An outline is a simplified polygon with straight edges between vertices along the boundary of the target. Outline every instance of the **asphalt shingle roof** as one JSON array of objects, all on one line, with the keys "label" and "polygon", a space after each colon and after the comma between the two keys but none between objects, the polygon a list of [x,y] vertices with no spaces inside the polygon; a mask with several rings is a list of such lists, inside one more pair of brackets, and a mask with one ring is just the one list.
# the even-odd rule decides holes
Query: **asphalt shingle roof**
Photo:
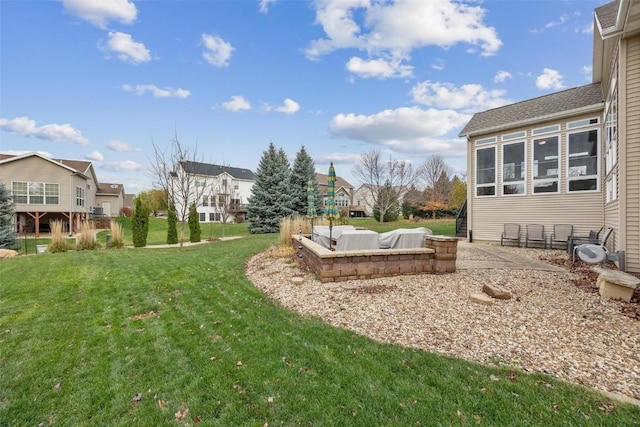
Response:
[{"label": "asphalt shingle roof", "polygon": [[593,83],[532,99],[481,112],[475,114],[462,130],[458,136],[470,136],[502,128],[513,127],[519,124],[525,124],[549,116],[557,115],[579,109],[603,104],[603,97],[600,83]]},{"label": "asphalt shingle roof", "polygon": [[601,6],[595,9],[595,14],[598,21],[599,22],[603,32],[606,32],[606,30],[615,26],[618,12],[619,8],[619,0],[616,0]]},{"label": "asphalt shingle roof", "polygon": [[218,176],[225,172],[231,175],[233,178],[245,180],[256,180],[256,176],[251,170],[226,166],[196,162],[187,161],[185,162],[181,162],[181,166],[188,172],[198,175],[214,176]]}]

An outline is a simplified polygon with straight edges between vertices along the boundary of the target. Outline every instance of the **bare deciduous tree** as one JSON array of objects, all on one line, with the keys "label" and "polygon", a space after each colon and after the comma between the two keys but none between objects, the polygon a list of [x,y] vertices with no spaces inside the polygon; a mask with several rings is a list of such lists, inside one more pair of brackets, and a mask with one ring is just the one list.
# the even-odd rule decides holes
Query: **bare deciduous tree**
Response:
[{"label": "bare deciduous tree", "polygon": [[197,166],[203,162],[197,151],[197,146],[193,149],[182,144],[176,132],[169,145],[163,149],[153,141],[154,157],[152,161],[152,167],[154,175],[157,181],[156,186],[167,193],[169,200],[173,201],[180,224],[179,242],[181,248],[185,239],[185,225],[191,203],[199,204],[208,186],[208,177],[198,174]]},{"label": "bare deciduous tree", "polygon": [[379,210],[380,222],[384,222],[384,217],[388,210],[394,207],[400,206],[402,198],[408,189],[414,178],[413,166],[408,162],[401,160],[395,160],[390,157],[389,160],[383,160],[380,152],[375,150],[368,153],[362,153],[360,162],[353,169],[354,175],[361,180],[368,192],[374,208]]}]

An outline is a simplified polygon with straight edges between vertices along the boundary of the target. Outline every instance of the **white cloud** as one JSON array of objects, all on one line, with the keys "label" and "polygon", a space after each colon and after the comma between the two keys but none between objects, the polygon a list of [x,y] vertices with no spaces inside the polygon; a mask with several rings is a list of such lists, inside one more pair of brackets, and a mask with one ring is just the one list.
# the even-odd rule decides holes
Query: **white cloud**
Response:
[{"label": "white cloud", "polygon": [[592,66],[588,65],[587,66],[583,66],[581,71],[582,73],[585,77],[587,81],[591,81],[592,77],[593,70]]},{"label": "white cloud", "polygon": [[231,57],[232,52],[234,49],[231,44],[225,41],[220,37],[204,33],[202,35],[202,39],[205,49],[202,54],[203,58],[211,65],[218,67],[225,67],[229,65],[229,61]]},{"label": "white cloud", "polygon": [[[414,48],[432,45],[448,48],[458,43],[465,43],[480,47],[484,57],[494,55],[500,48],[502,43],[493,27],[486,26],[483,22],[485,12],[483,8],[449,0],[409,1],[383,2],[371,0],[322,0],[314,3],[316,10],[316,22],[322,26],[327,37],[312,41],[306,51],[308,58],[315,59],[334,50],[346,48],[362,49],[374,54],[384,52],[393,56],[405,56]],[[361,17],[362,24],[356,21],[356,17]]]},{"label": "white cloud", "polygon": [[224,109],[235,112],[240,111],[247,110],[251,110],[251,104],[242,96],[232,96],[230,101],[225,102],[222,104]]},{"label": "white cloud", "polygon": [[137,9],[133,2],[126,0],[63,0],[64,7],[68,12],[101,28],[106,28],[109,21],[115,21],[124,24],[131,24],[136,21],[137,13]]},{"label": "white cloud", "polygon": [[437,71],[441,71],[445,69],[446,68],[445,63],[446,62],[442,59],[438,58],[433,61],[431,65],[431,68],[437,70]]},{"label": "white cloud", "polygon": [[[445,151],[452,152],[454,140],[436,139],[467,123],[471,116],[450,110],[422,109],[418,107],[405,107],[392,110],[386,110],[372,115],[340,114],[334,116],[329,125],[329,130],[332,136],[357,140],[372,144],[385,146],[399,152],[430,152]],[[455,147],[456,152],[460,149]]]},{"label": "white cloud", "polygon": [[100,162],[98,166],[104,169],[116,171],[136,171],[142,169],[142,165],[134,161],[116,161],[114,162]]},{"label": "white cloud", "polygon": [[536,79],[536,85],[538,89],[546,90],[551,89],[556,90],[565,88],[563,81],[563,76],[556,70],[545,68],[542,73]]},{"label": "white cloud", "polygon": [[128,34],[120,32],[109,32],[107,44],[100,47],[105,51],[115,53],[120,60],[137,64],[151,61],[151,56],[150,52],[143,43],[133,40],[132,36]]},{"label": "white cloud", "polygon": [[261,13],[266,14],[268,13],[268,10],[271,4],[273,4],[277,1],[275,0],[260,0],[260,7],[259,5],[260,11]]},{"label": "white cloud", "polygon": [[132,92],[138,95],[142,95],[147,92],[151,92],[154,97],[159,98],[179,98],[183,99],[188,97],[190,95],[190,91],[181,88],[177,89],[169,88],[160,88],[155,85],[151,84],[146,84],[133,86],[126,84],[122,86],[123,90],[127,92]]},{"label": "white cloud", "polygon": [[111,140],[107,142],[107,148],[113,151],[120,152],[129,152],[134,151],[136,150],[127,143],[119,140]]},{"label": "white cloud", "polygon": [[428,80],[417,84],[411,90],[411,94],[414,102],[433,107],[449,109],[462,110],[467,112],[484,110],[508,104],[512,101],[504,98],[506,91],[502,90],[487,90],[482,85],[476,84],[467,84],[457,87],[450,83],[444,83],[432,82]]},{"label": "white cloud", "polygon": [[299,104],[295,101],[289,98],[286,98],[282,106],[274,106],[266,105],[262,108],[267,111],[275,111],[284,113],[289,115],[297,112],[300,108]]},{"label": "white cloud", "polygon": [[87,139],[83,137],[81,132],[73,127],[69,124],[48,124],[38,127],[35,121],[26,117],[18,117],[11,120],[0,118],[0,129],[28,137],[35,137],[39,139],[53,141],[66,141],[82,145],[89,145],[90,143]]},{"label": "white cloud", "polygon": [[94,161],[100,161],[104,160],[104,156],[99,152],[98,151],[94,151],[90,153],[86,155],[85,154],[85,159],[91,160]]},{"label": "white cloud", "polygon": [[358,57],[352,57],[347,63],[346,68],[352,73],[359,75],[360,77],[367,78],[373,77],[385,79],[388,78],[395,78],[412,77],[414,67],[407,65],[402,65],[400,60],[390,60],[380,59],[364,60]]},{"label": "white cloud", "polygon": [[533,33],[541,33],[548,29],[554,28],[554,27],[563,25],[563,24],[569,20],[569,16],[565,14],[564,14],[557,20],[549,22],[539,29],[534,29],[530,31]]},{"label": "white cloud", "polygon": [[501,70],[496,73],[496,74],[493,79],[494,82],[498,83],[503,82],[507,79],[512,77],[512,74],[507,71]]}]

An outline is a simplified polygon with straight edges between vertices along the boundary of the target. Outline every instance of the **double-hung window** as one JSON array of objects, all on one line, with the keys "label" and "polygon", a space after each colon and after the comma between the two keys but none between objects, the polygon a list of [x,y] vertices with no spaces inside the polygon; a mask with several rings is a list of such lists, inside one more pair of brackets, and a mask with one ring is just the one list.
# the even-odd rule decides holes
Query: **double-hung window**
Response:
[{"label": "double-hung window", "polygon": [[199,221],[201,222],[205,222],[206,220],[206,213],[200,212],[199,215]]},{"label": "double-hung window", "polygon": [[502,147],[502,173],[503,195],[521,195],[525,194],[525,179],[526,173],[525,144],[524,140],[519,142],[504,144]]},{"label": "double-hung window", "polygon": [[598,129],[589,130],[568,134],[568,144],[567,151],[568,153],[567,166],[568,192],[595,191],[599,190],[599,166]]},{"label": "double-hung window", "polygon": [[533,140],[532,170],[533,184],[533,194],[552,193],[559,193],[559,137],[556,135],[538,138]]},{"label": "double-hung window", "polygon": [[83,207],[85,206],[85,189],[82,187],[76,187],[76,206]]},{"label": "double-hung window", "polygon": [[59,205],[59,184],[50,183],[28,182],[12,182],[12,196],[15,203],[20,204]]},{"label": "double-hung window", "polygon": [[496,196],[496,146],[491,147],[481,148],[476,148],[476,197],[487,196]]}]

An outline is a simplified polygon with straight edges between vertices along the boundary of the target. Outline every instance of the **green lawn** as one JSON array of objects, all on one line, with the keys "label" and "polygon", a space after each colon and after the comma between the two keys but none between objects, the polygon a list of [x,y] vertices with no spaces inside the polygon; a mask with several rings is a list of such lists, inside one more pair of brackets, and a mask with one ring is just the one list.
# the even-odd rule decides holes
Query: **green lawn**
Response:
[{"label": "green lawn", "polygon": [[611,401],[594,392],[545,377],[517,372],[517,381],[512,381],[509,368],[492,368],[398,346],[380,344],[343,329],[328,326],[314,318],[305,318],[281,308],[259,291],[242,274],[247,258],[273,245],[276,235],[258,235],[184,248],[100,250],[19,257],[0,261],[0,426],[125,426],[204,425],[208,426],[391,425],[528,425],[532,426],[563,425],[621,426],[639,425],[640,408]]}]

